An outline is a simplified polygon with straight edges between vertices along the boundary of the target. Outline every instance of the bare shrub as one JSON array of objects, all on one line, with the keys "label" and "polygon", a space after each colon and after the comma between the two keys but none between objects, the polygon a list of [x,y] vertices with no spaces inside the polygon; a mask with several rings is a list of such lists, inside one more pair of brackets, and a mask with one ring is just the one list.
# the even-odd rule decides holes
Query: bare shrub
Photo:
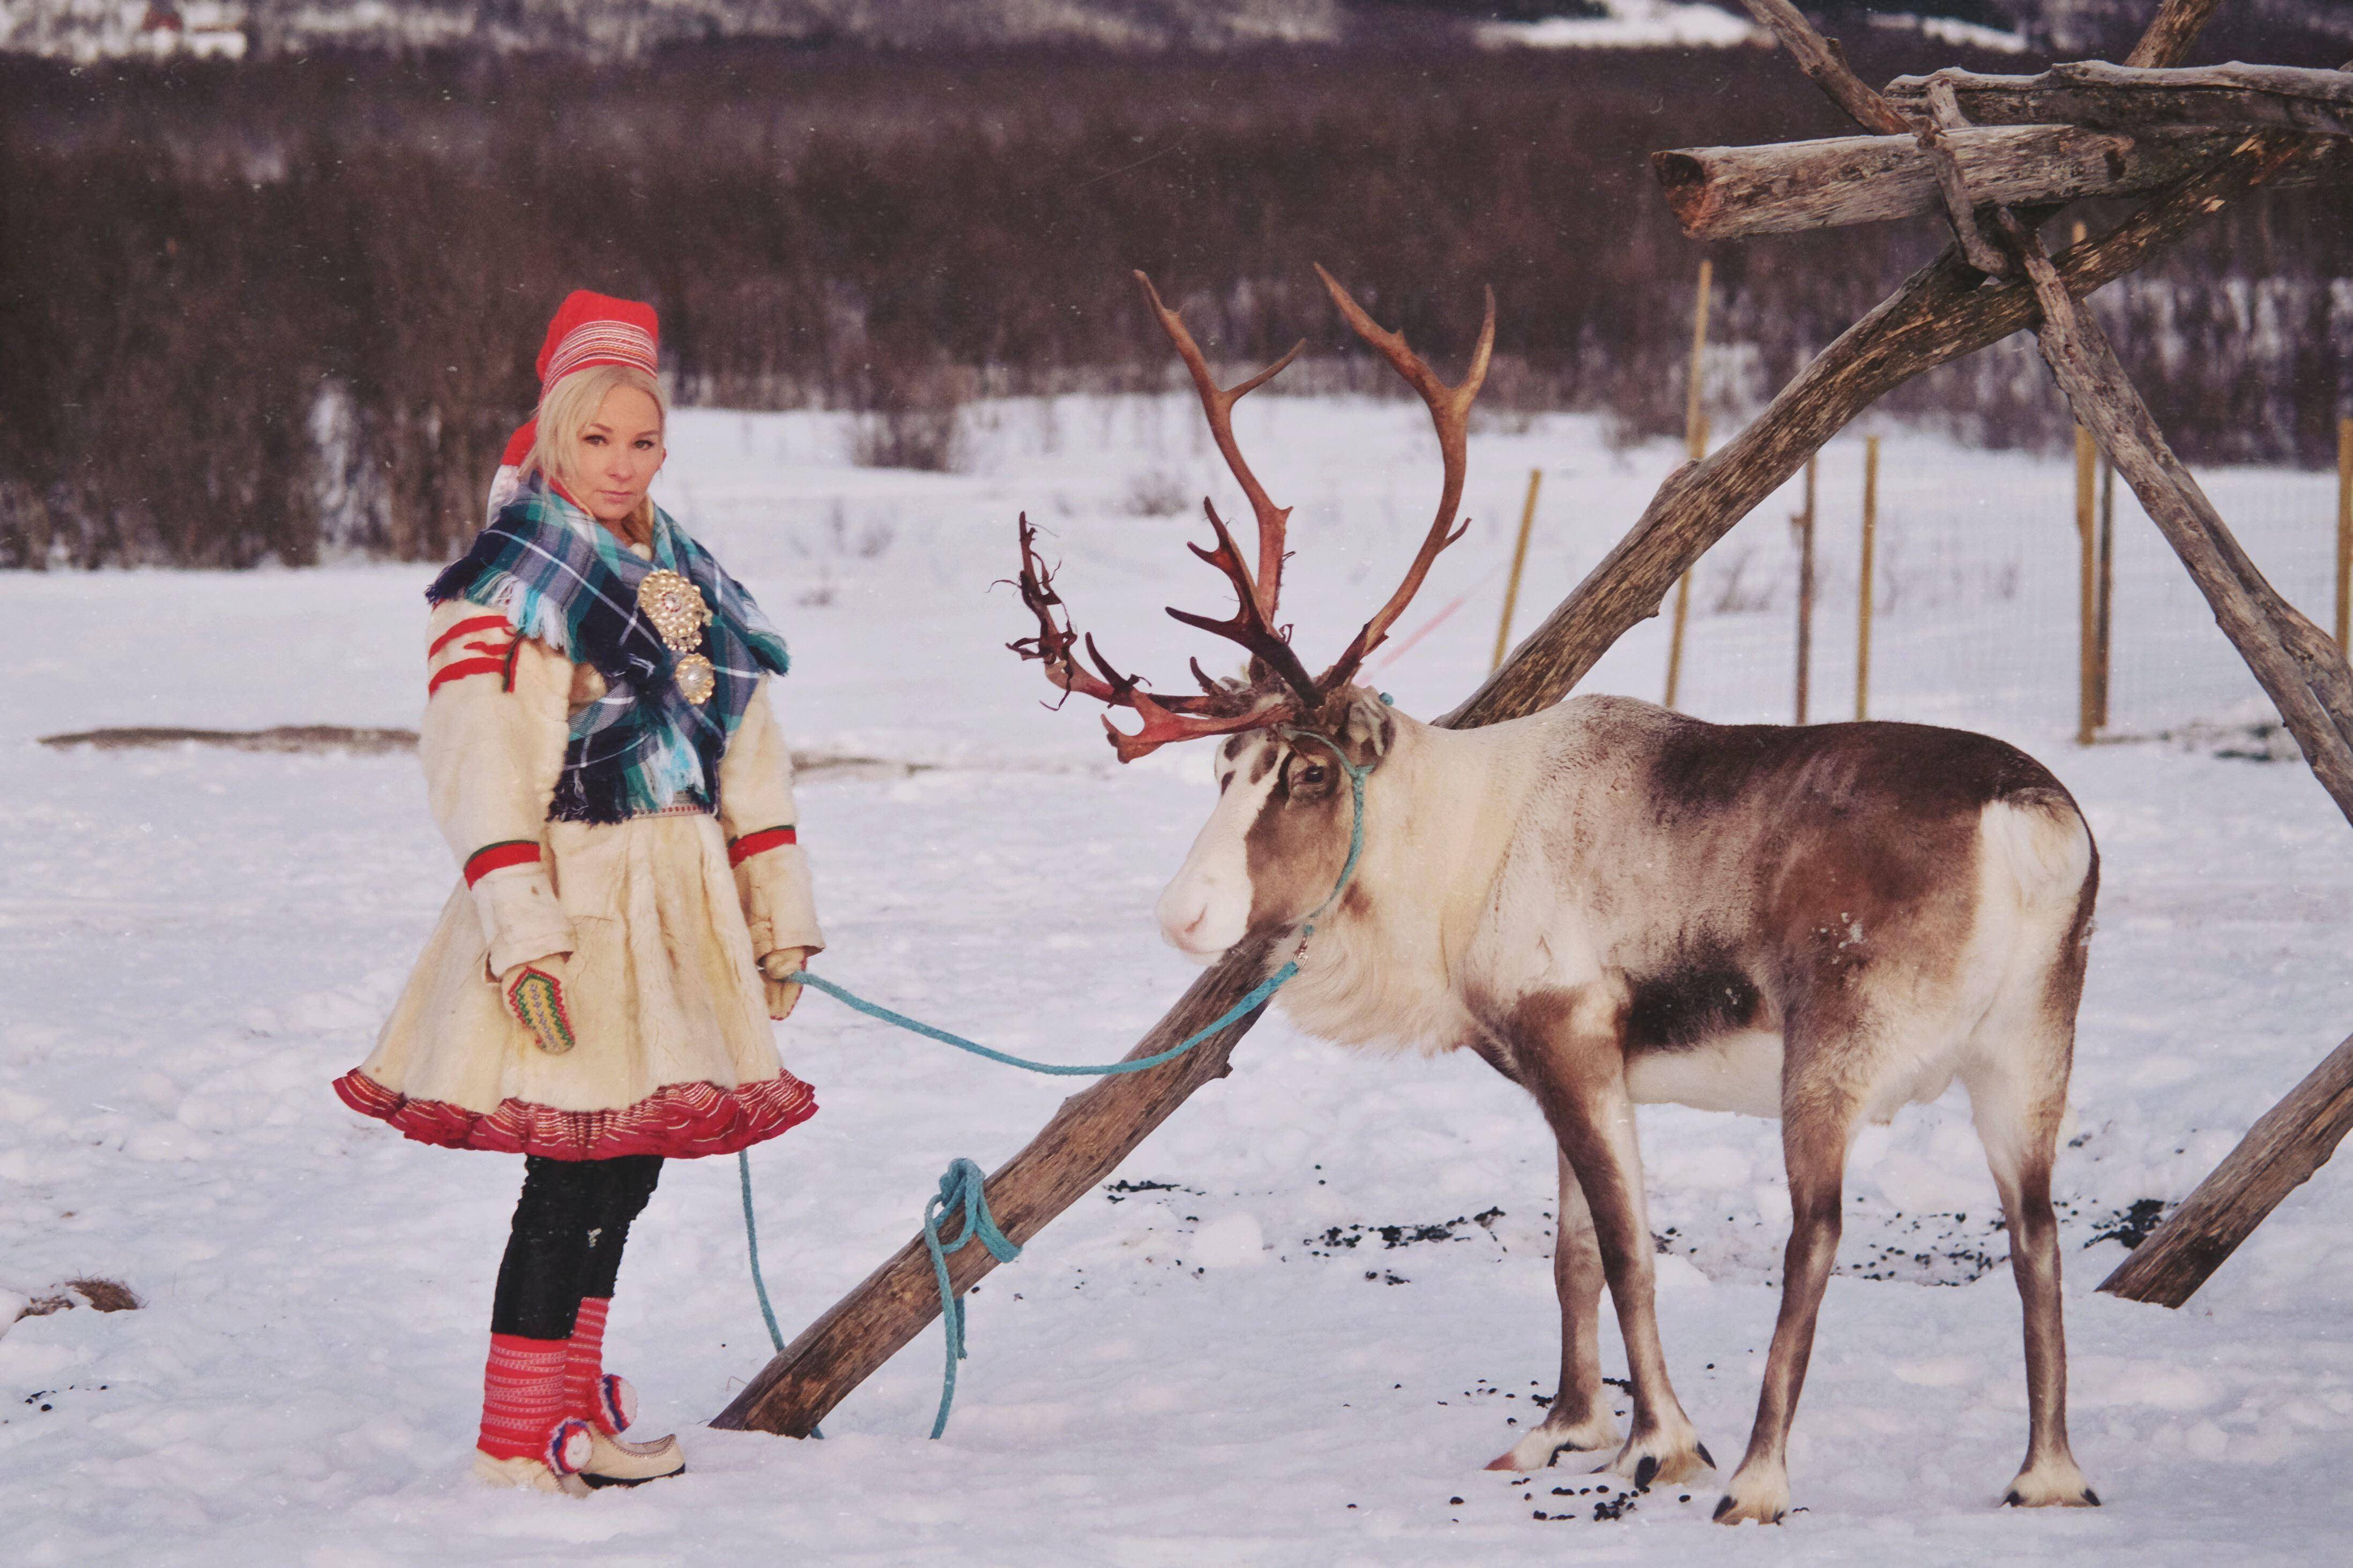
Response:
[{"label": "bare shrub", "polygon": [[31,1298],[18,1317],[40,1317],[82,1306],[105,1313],[137,1310],[144,1306],[143,1300],[128,1287],[116,1280],[95,1277],[69,1279],[58,1288]]},{"label": "bare shrub", "polygon": [[1155,468],[1130,476],[1124,507],[1131,515],[1154,518],[1173,516],[1187,510],[1191,503],[1191,490],[1182,478],[1165,469]]},{"label": "bare shrub", "polygon": [[860,416],[852,430],[851,455],[859,467],[945,472],[955,470],[959,451],[958,416],[955,408],[938,409],[908,409]]},{"label": "bare shrub", "polygon": [[101,1313],[137,1310],[145,1305],[141,1298],[128,1287],[118,1281],[100,1278],[79,1278],[67,1281],[67,1287],[78,1295],[92,1309]]},{"label": "bare shrub", "polygon": [[[1696,258],[1641,170],[1662,140],[1751,144],[1821,133],[1821,110],[1790,87],[1786,58],[1764,50],[1480,51],[1417,34],[1415,44],[1153,56],[680,46],[624,70],[555,58],[344,57],[96,67],[0,56],[0,565],[305,562],[330,544],[411,559],[446,557],[475,527],[498,446],[533,404],[532,352],[550,309],[574,286],[652,300],[663,313],[666,367],[683,400],[848,409],[859,461],[940,471],[962,461],[960,409],[979,395],[1167,390],[1168,358],[1127,273],[1146,267],[1219,364],[1265,363],[1306,335],[1312,353],[1284,381],[1298,391],[1387,390],[1380,365],[1339,327],[1303,258],[1319,258],[1415,343],[1443,355],[1476,333],[1483,283],[1496,289],[1500,326],[1484,429],[1548,408],[1603,409],[1613,442],[1677,434]],[[2186,459],[2327,461],[2340,404],[2353,396],[2353,173],[2332,184],[2240,202],[2094,303]],[[1718,247],[1707,404],[1721,430],[1942,246],[1926,220]],[[2064,442],[2067,416],[2023,337],[1901,387],[1887,406],[2006,446]],[[1912,34],[1857,28],[1849,42],[1867,78],[1948,64],[2019,67]]]},{"label": "bare shrub", "polygon": [[1757,551],[1751,546],[1734,552],[1722,561],[1711,563],[1714,577],[1706,609],[1713,614],[1744,614],[1767,611],[1775,607],[1775,584],[1760,572],[1759,580],[1752,581],[1749,574],[1756,564]]}]

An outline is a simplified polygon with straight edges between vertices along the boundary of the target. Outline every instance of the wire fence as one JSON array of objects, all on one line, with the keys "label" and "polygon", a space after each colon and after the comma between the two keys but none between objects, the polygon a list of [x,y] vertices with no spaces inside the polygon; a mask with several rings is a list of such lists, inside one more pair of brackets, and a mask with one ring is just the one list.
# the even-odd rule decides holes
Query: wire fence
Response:
[{"label": "wire fence", "polygon": [[[1883,443],[1878,477],[1868,715],[2046,734],[2076,732],[2079,717],[2082,556],[2072,460],[1976,451],[1896,437]],[[2202,725],[2275,724],[2276,715],[2173,552],[2123,484],[2115,487],[2107,737],[2147,735]],[[1788,722],[1794,718],[1801,485],[1794,480],[1717,544],[1696,570],[1678,707],[1711,721]],[[2204,472],[2199,478],[2236,536],[2284,595],[2324,628],[2333,626],[2337,479],[2329,473],[2248,468]],[[1856,718],[1864,443],[1834,441],[1818,459],[1810,720]],[[1650,662],[1663,690],[1663,638],[1647,637],[1609,669],[1612,688],[1649,695],[1634,667]]]}]

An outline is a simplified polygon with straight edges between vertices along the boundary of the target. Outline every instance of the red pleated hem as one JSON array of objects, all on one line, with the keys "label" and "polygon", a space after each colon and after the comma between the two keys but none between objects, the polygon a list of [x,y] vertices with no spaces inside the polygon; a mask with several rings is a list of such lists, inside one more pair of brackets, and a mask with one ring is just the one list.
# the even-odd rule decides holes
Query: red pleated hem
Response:
[{"label": "red pleated hem", "polygon": [[628,1108],[573,1112],[510,1098],[490,1113],[396,1093],[355,1068],[332,1082],[337,1095],[354,1111],[385,1121],[410,1139],[440,1147],[523,1153],[561,1160],[596,1160],[643,1154],[684,1158],[733,1153],[782,1133],[811,1117],[818,1109],[812,1087],[788,1073],[727,1090],[707,1081],[665,1086]]}]

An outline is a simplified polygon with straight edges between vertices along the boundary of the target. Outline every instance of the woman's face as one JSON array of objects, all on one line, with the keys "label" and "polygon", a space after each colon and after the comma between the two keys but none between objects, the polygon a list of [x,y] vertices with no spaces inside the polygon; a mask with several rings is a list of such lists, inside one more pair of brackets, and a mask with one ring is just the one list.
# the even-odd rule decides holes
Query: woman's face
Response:
[{"label": "woman's face", "polygon": [[609,525],[621,523],[637,512],[665,458],[660,414],[655,400],[639,389],[624,385],[610,390],[584,430],[575,461],[575,499],[597,520]]}]

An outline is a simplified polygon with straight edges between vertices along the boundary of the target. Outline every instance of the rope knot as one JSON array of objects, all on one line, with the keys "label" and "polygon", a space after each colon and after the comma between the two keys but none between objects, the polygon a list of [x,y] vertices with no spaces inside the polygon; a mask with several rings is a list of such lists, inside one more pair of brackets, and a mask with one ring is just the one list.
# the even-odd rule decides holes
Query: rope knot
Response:
[{"label": "rope knot", "polygon": [[[977,1239],[998,1263],[1011,1262],[1022,1250],[1001,1232],[987,1203],[984,1173],[973,1160],[959,1157],[952,1162],[923,1213],[923,1237],[934,1268],[942,1302],[946,1356],[942,1400],[931,1436],[935,1440],[944,1435],[953,1405],[958,1361],[966,1358],[965,1302],[952,1286],[946,1256]],[[963,1223],[958,1238],[951,1244],[942,1242],[941,1226],[945,1217],[960,1213]]]}]

